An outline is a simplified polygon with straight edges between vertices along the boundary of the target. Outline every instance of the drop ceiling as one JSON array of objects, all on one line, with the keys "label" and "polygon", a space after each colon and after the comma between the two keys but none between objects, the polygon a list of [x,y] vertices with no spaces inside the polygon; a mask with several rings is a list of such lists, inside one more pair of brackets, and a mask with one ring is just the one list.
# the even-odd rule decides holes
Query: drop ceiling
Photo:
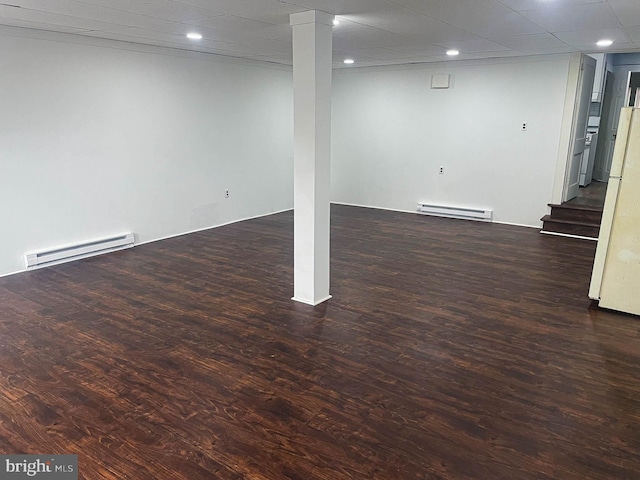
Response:
[{"label": "drop ceiling", "polygon": [[[461,52],[457,59],[473,59],[559,53],[599,51],[595,43],[604,37],[613,40],[612,51],[640,51],[640,0],[281,0],[0,0],[0,25],[59,32],[288,64],[293,62],[289,14],[313,9],[335,14],[341,23],[334,28],[334,60],[336,67],[343,66],[342,60],[347,57],[355,59],[357,66],[449,61],[445,51],[455,49]],[[195,42],[184,35],[194,31],[201,33],[204,38]]]}]

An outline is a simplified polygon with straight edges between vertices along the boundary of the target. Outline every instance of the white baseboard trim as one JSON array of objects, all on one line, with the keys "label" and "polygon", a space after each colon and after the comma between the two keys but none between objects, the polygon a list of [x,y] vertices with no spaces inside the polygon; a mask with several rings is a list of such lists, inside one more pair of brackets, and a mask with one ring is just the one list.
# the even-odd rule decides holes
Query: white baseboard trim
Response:
[{"label": "white baseboard trim", "polygon": [[314,303],[314,302],[308,300],[302,299],[295,297],[295,296],[291,298],[291,300],[308,305],[312,306],[316,306],[327,301],[333,297],[330,295],[326,297]]},{"label": "white baseboard trim", "polygon": [[571,238],[587,240],[594,241],[598,242],[598,238],[592,237],[581,236],[575,235],[556,232],[553,232],[541,230],[540,233],[543,234],[547,235],[564,237]]},{"label": "white baseboard trim", "polygon": [[388,208],[375,206],[366,205],[349,203],[339,202],[333,202],[332,200],[331,204],[341,205],[355,207],[375,209],[380,210],[396,212],[403,213],[411,213],[416,214],[419,213],[415,210],[404,210]]},{"label": "white baseboard trim", "polygon": [[0,273],[0,278],[6,277],[29,271],[30,270],[25,269],[17,271],[1,274]]},{"label": "white baseboard trim", "polygon": [[[134,248],[138,246],[178,237],[189,234],[201,232],[248,220],[260,218],[293,210],[294,209],[291,208],[254,216],[231,221],[218,225],[203,228],[167,236],[142,242],[136,243],[130,248]],[[7,273],[0,274],[0,278],[6,277],[30,271],[37,270],[41,268],[35,268],[33,269],[25,269]]]},{"label": "white baseboard trim", "polygon": [[285,209],[273,212],[240,219],[231,221],[213,226],[192,230],[185,232],[162,237],[160,238],[149,240],[135,244],[135,246],[138,246],[178,237],[195,233],[198,233],[217,228],[241,222],[278,214],[293,210],[293,208]]},{"label": "white baseboard trim", "polygon": [[516,223],[511,222],[497,221],[493,221],[492,223],[521,227],[537,229],[541,229],[541,225],[532,225]]},{"label": "white baseboard trim", "polygon": [[[401,213],[421,214],[414,210],[404,210],[373,206],[341,202],[335,202],[331,201],[332,204],[348,206],[364,208],[368,208],[380,210],[396,212]],[[532,225],[507,222],[492,220],[494,221],[485,223],[493,223],[507,225],[537,229],[541,228],[541,225]],[[442,218],[448,218],[446,217],[439,217]]]}]

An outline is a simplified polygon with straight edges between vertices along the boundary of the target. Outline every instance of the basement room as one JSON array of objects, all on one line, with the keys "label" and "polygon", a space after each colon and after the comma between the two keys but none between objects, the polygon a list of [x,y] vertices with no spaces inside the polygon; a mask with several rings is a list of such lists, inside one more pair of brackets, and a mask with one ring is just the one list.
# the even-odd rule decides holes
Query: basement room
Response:
[{"label": "basement room", "polygon": [[45,478],[100,480],[290,480],[640,479],[640,94],[640,3],[629,0],[6,0],[0,14],[0,479]]}]

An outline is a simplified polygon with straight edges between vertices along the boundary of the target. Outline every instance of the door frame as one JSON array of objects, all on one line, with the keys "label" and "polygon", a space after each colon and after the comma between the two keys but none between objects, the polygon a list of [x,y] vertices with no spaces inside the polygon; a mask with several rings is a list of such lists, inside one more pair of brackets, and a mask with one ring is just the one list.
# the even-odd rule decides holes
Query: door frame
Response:
[{"label": "door frame", "polygon": [[563,201],[568,201],[577,196],[579,191],[580,174],[584,160],[584,154],[586,147],[586,140],[588,128],[588,122],[590,114],[590,107],[593,100],[593,91],[596,78],[597,65],[597,59],[589,55],[582,55],[576,95],[570,143],[571,153],[568,159],[564,190],[563,191]]},{"label": "door frame", "polygon": [[569,183],[570,166],[573,155],[573,145],[578,112],[579,108],[579,85],[582,78],[581,64],[586,53],[571,53],[570,58],[562,124],[554,184],[551,201],[555,204],[560,204],[566,199],[568,191]]},{"label": "door frame", "polygon": [[568,187],[567,182],[568,172],[572,154],[571,147],[573,143],[573,136],[575,117],[577,113],[578,105],[578,101],[577,96],[580,77],[580,69],[582,62],[583,53],[572,53],[570,57],[568,72],[567,85],[560,136],[560,141],[556,166],[556,171],[551,202],[555,204],[560,204],[566,196]]},{"label": "door frame", "polygon": [[[614,99],[618,99],[622,98],[622,104],[620,108],[627,106],[629,99],[629,87],[632,71],[624,69],[614,69],[605,73],[606,82],[605,83],[602,106],[602,112],[599,130],[598,145],[596,151],[597,159],[599,162],[599,166],[611,166],[611,162],[613,154],[613,145],[606,145],[607,138],[604,134],[609,132],[609,121],[613,119],[612,130],[616,130],[619,119],[620,111],[613,108],[610,102]],[[623,97],[619,97],[617,89],[617,82],[623,82],[626,75],[626,81],[624,87]],[[600,181],[608,181],[609,172],[603,169],[599,172]],[[611,91],[607,94],[607,88],[611,80]],[[609,116],[613,114],[613,118]],[[607,121],[605,122],[605,115]]]}]

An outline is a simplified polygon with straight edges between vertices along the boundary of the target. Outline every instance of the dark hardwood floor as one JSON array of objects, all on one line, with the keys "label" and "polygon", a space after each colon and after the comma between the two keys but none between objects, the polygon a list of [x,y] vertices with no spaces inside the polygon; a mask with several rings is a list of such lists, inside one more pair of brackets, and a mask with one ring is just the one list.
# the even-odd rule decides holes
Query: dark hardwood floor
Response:
[{"label": "dark hardwood floor", "polygon": [[332,207],[332,301],[315,308],[292,302],[292,216],[289,212],[151,244],[121,252],[0,279],[0,453],[78,453],[81,479],[158,479],[511,479],[640,479],[640,319],[598,309],[586,298],[595,242],[539,235],[538,230],[340,206]]},{"label": "dark hardwood floor", "polygon": [[585,187],[580,187],[577,197],[567,202],[568,204],[584,205],[602,208],[603,207],[608,183],[594,180]]}]

